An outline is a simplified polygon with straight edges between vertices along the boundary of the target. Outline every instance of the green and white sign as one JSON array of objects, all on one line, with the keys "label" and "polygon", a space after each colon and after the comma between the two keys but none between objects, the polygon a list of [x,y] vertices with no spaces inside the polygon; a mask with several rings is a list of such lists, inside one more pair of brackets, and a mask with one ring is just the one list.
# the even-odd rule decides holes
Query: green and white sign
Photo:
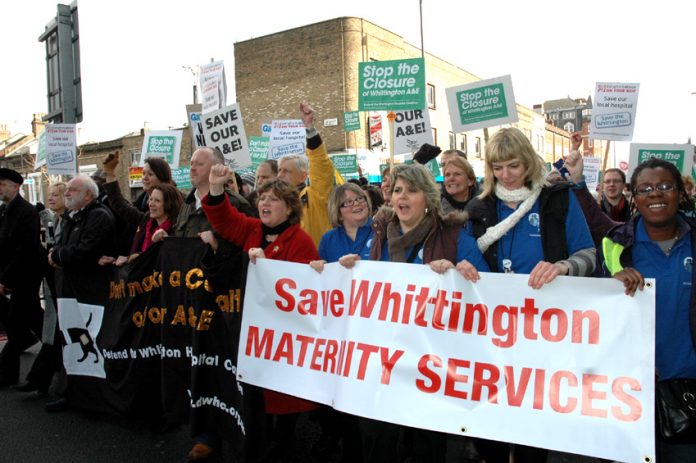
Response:
[{"label": "green and white sign", "polygon": [[446,89],[446,92],[453,132],[457,133],[519,121],[510,75]]},{"label": "green and white sign", "polygon": [[630,177],[637,166],[643,162],[653,158],[661,159],[669,162],[675,165],[683,175],[691,175],[694,155],[694,145],[687,144],[683,145],[673,144],[639,144],[633,143],[630,146],[629,165],[627,176]]},{"label": "green and white sign", "polygon": [[423,57],[411,59],[359,63],[359,101],[358,110],[363,111],[382,111],[417,110],[426,107],[425,92],[425,66]]},{"label": "green and white sign", "polygon": [[330,157],[334,165],[334,166],[339,173],[344,174],[352,174],[358,172],[357,156],[354,154],[335,154]]},{"label": "green and white sign", "polygon": [[251,168],[255,171],[256,168],[268,158],[269,144],[270,144],[269,137],[250,136],[249,139],[249,152],[251,159],[252,164]]},{"label": "green and white sign", "polygon": [[182,136],[182,131],[147,131],[144,136],[141,160],[141,167],[149,157],[157,157],[165,159],[171,168],[179,165],[179,161]]},{"label": "green and white sign", "polygon": [[41,167],[46,164],[46,132],[44,129],[39,136],[39,141],[35,163],[34,170],[36,171]]},{"label": "green and white sign", "polygon": [[360,130],[361,126],[359,115],[359,111],[354,111],[350,112],[344,112],[344,132],[350,132]]},{"label": "green and white sign", "polygon": [[177,168],[172,168],[172,179],[176,184],[178,189],[183,190],[188,190],[192,189],[192,185],[190,179],[190,167],[179,167]]}]

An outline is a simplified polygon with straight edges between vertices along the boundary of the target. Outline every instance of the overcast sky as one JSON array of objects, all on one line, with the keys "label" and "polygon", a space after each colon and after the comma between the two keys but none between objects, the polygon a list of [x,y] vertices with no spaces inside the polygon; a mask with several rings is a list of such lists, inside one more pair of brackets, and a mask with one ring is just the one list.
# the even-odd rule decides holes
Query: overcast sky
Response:
[{"label": "overcast sky", "polygon": [[[484,79],[511,74],[517,102],[530,107],[545,100],[592,95],[595,82],[640,82],[634,142],[685,143],[689,135],[696,137],[696,86],[696,3],[670,0],[649,4],[621,0],[576,2],[487,0],[479,1],[423,0],[424,37],[426,50]],[[181,66],[196,66],[214,59],[226,61],[228,88],[233,88],[233,43],[340,16],[362,17],[405,37],[411,43],[420,45],[419,0],[284,1],[242,2],[227,0],[170,1],[158,0],[79,0],[84,112],[81,142],[112,139],[141,128],[146,120],[152,130],[182,125],[186,120],[184,104],[191,103],[193,76]],[[0,124],[8,123],[13,131],[29,132],[32,113],[47,111],[44,48],[37,39],[56,12],[56,0],[34,0],[22,2],[13,1],[4,7],[0,41],[3,45],[3,71],[0,75]]]}]

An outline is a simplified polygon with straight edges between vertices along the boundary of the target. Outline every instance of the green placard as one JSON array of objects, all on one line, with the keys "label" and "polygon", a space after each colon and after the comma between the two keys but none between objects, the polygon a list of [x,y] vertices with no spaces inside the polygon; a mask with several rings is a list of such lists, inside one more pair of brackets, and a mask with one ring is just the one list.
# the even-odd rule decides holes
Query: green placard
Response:
[{"label": "green placard", "polygon": [[46,133],[44,129],[39,136],[39,143],[36,156],[35,169],[46,164]]},{"label": "green placard", "polygon": [[178,189],[183,190],[188,190],[192,189],[192,185],[190,179],[190,167],[180,167],[178,168],[172,168],[172,179],[176,184]]},{"label": "green placard", "polygon": [[267,160],[270,142],[268,137],[250,136],[248,142],[249,140],[249,151],[252,164],[252,168],[255,170],[260,164]]},{"label": "green placard", "polygon": [[335,168],[342,174],[350,174],[358,172],[357,157],[355,154],[338,154],[332,156],[331,159],[333,163]]},{"label": "green placard", "polygon": [[344,112],[344,131],[349,132],[353,131],[360,130],[361,126],[359,115],[359,111],[353,111],[351,112]]},{"label": "green placard", "polygon": [[154,155],[158,157],[162,157],[166,160],[168,164],[172,165],[174,161],[174,157],[177,139],[175,136],[165,136],[151,135],[148,140],[148,144],[146,148],[145,153],[149,155]]},{"label": "green placard", "polygon": [[460,121],[462,125],[467,125],[489,120],[508,117],[508,112],[503,83],[496,83],[491,85],[456,92],[456,98]]},{"label": "green placard", "polygon": [[[431,173],[435,178],[442,176],[441,171],[439,165],[436,159],[433,159],[428,162],[425,166]],[[414,160],[413,159],[409,159],[404,162],[404,164],[413,164]]]},{"label": "green placard", "polygon": [[675,164],[681,173],[684,168],[684,162],[686,154],[684,150],[676,149],[672,150],[638,149],[638,165],[652,158],[657,158]]},{"label": "green placard", "polygon": [[413,58],[415,59],[363,62],[359,63],[359,111],[365,111],[417,110],[426,107],[425,92],[425,67],[423,58]]}]

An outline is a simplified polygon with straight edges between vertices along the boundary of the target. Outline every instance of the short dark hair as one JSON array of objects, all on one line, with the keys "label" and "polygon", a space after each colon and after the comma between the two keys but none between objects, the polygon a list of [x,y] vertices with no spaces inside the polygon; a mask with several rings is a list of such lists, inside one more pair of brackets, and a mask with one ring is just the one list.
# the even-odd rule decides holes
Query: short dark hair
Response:
[{"label": "short dark hair", "polygon": [[159,181],[158,182],[172,184],[172,176],[171,169],[168,163],[164,159],[156,157],[151,157],[145,160],[145,162],[150,168]]},{"label": "short dark hair", "polygon": [[618,173],[620,176],[624,185],[626,182],[626,175],[621,169],[617,168],[610,168],[605,170],[603,175],[606,176],[606,174],[611,172]]},{"label": "short dark hair", "polygon": [[638,176],[646,169],[654,169],[661,168],[669,172],[673,178],[679,198],[679,209],[683,211],[691,213],[694,212],[694,204],[686,191],[683,179],[681,173],[675,165],[667,161],[656,158],[651,158],[637,166],[633,172],[631,178],[631,186],[632,196],[635,197]]},{"label": "short dark hair", "polygon": [[295,224],[300,223],[302,216],[302,204],[299,197],[299,192],[297,188],[286,181],[278,178],[267,181],[256,190],[258,192],[257,203],[261,195],[270,191],[272,191],[275,196],[284,201],[287,206],[290,210],[290,214],[288,220],[290,224]]}]

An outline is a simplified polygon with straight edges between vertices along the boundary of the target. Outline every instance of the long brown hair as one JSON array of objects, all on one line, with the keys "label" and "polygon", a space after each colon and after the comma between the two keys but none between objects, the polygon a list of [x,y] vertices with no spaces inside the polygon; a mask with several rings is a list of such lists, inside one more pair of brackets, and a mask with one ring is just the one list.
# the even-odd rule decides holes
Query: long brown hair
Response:
[{"label": "long brown hair", "polygon": [[177,219],[181,206],[183,203],[183,197],[180,191],[174,186],[168,183],[160,183],[153,187],[153,191],[158,189],[162,194],[165,214],[169,220],[174,221]]}]

